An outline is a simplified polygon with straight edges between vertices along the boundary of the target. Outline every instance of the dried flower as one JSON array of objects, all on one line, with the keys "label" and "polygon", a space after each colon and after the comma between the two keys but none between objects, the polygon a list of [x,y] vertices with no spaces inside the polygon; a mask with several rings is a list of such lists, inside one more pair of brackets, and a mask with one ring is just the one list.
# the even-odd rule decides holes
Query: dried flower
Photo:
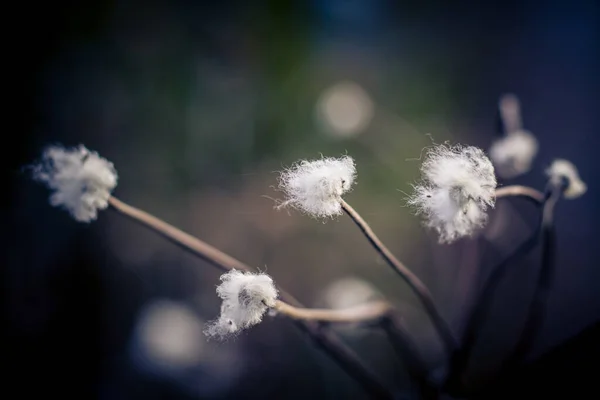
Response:
[{"label": "dried flower", "polygon": [[47,187],[53,191],[49,201],[51,205],[61,207],[69,211],[76,220],[82,222],[89,222],[97,218],[97,211],[107,208],[111,191],[117,186],[117,173],[112,163],[101,157],[95,152],[89,150],[81,144],[79,147],[69,149],[58,146],[51,146],[45,149],[41,160],[38,164],[33,166],[33,179],[45,183]]},{"label": "dried flower", "polygon": [[315,217],[331,217],[342,214],[340,199],[342,195],[350,191],[356,176],[356,170],[354,161],[349,155],[338,158],[324,158],[312,161],[304,160],[300,161],[288,169],[281,172],[279,180],[279,188],[285,192],[287,200],[278,207],[290,206]]},{"label": "dried flower", "polygon": [[563,179],[567,181],[567,186],[564,192],[564,197],[568,199],[573,199],[582,196],[587,190],[587,185],[580,179],[578,171],[574,164],[569,161],[562,159],[556,159],[546,171],[547,175],[551,178],[549,179],[556,184],[560,184]]},{"label": "dried flower", "polygon": [[415,193],[408,198],[408,204],[416,207],[417,213],[425,216],[425,225],[436,230],[440,236],[438,240],[442,243],[449,243],[461,237],[472,235],[476,229],[482,227],[487,221],[486,210],[488,206],[493,207],[495,203],[495,189],[497,184],[492,164],[483,151],[475,147],[436,145],[428,150],[421,168],[422,182],[414,186]]},{"label": "dried flower", "polygon": [[278,294],[272,279],[267,274],[246,272],[232,270],[220,276],[222,282],[216,289],[217,294],[223,301],[221,307],[221,313],[218,319],[212,322],[205,331],[206,336],[223,338],[230,335],[234,335],[242,330],[257,324],[261,322],[263,316],[268,309],[274,307]]},{"label": "dried flower", "polygon": [[504,137],[495,141],[490,148],[490,158],[492,159],[498,175],[504,178],[512,178],[525,173],[529,171],[532,163],[538,151],[538,141],[532,133],[522,128],[522,120],[519,99],[513,94],[506,94],[501,96],[498,105],[499,112],[502,125]]},{"label": "dried flower", "polygon": [[512,178],[525,173],[529,171],[532,163],[538,151],[538,142],[534,135],[527,131],[523,130],[512,132],[497,140],[493,143],[490,149],[490,157],[493,162],[499,176],[506,178]]}]

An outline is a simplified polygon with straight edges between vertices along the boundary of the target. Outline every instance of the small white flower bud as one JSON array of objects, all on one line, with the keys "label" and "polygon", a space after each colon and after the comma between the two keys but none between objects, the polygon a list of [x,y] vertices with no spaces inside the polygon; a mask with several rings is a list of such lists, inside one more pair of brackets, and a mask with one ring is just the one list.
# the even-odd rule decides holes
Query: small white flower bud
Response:
[{"label": "small white flower bud", "polygon": [[537,154],[538,150],[538,142],[534,135],[527,131],[523,130],[519,130],[514,132],[509,133],[500,139],[496,140],[492,145],[490,149],[490,156],[496,168],[498,175],[504,178],[512,178],[525,173],[529,171],[533,160]]},{"label": "small white flower bud", "polygon": [[564,178],[567,182],[567,186],[564,192],[564,197],[568,199],[573,199],[582,196],[587,190],[587,185],[580,179],[578,171],[574,164],[569,161],[562,159],[556,159],[546,171],[547,174],[552,182],[559,185]]},{"label": "small white flower bud", "polygon": [[475,231],[486,223],[487,217],[486,210],[488,206],[493,207],[495,203],[495,189],[497,184],[492,164],[483,151],[475,147],[436,145],[428,150],[421,168],[422,176],[422,182],[414,186],[415,193],[408,198],[408,204],[416,207],[418,214],[424,215],[426,226],[435,229],[440,235],[439,239],[440,243],[449,243],[461,237],[472,235]]},{"label": "small white flower bud", "polygon": [[223,301],[219,318],[211,323],[205,331],[206,336],[224,338],[230,335],[234,335],[240,331],[261,322],[263,316],[268,309],[274,307],[278,294],[272,279],[267,274],[254,274],[250,272],[244,272],[232,270],[220,276],[222,282],[216,289],[217,294]]},{"label": "small white flower bud", "polygon": [[286,194],[287,200],[278,207],[290,206],[315,217],[331,217],[342,214],[340,199],[342,195],[350,191],[356,176],[356,170],[354,161],[349,155],[338,158],[324,158],[312,161],[304,160],[300,161],[281,173],[279,180],[279,187]]},{"label": "small white flower bud", "polygon": [[45,149],[41,160],[38,164],[33,166],[33,179],[45,183],[47,187],[53,191],[49,201],[51,205],[61,207],[69,211],[76,220],[82,222],[89,222],[97,218],[97,211],[108,207],[108,200],[112,191],[117,185],[117,173],[112,163],[101,157],[80,144],[79,147],[68,149],[58,146],[51,146]]}]

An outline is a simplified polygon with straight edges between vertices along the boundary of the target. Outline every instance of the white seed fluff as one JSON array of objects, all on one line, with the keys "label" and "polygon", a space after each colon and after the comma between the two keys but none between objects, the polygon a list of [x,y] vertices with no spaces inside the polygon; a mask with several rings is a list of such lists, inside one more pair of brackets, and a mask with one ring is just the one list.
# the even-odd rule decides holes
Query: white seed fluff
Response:
[{"label": "white seed fluff", "polygon": [[587,190],[587,185],[580,179],[578,171],[574,164],[567,160],[561,159],[556,159],[546,171],[551,180],[557,184],[563,179],[567,179],[567,187],[564,192],[564,198],[573,199],[582,196]]},{"label": "white seed fluff", "polygon": [[356,167],[353,159],[347,155],[339,158],[324,158],[310,161],[306,160],[301,160],[288,169],[282,171],[279,180],[279,187],[286,195],[287,199],[278,207],[290,206],[315,217],[333,217],[342,213],[341,196],[351,190],[356,177]]},{"label": "white seed fluff", "polygon": [[486,209],[495,205],[495,189],[497,184],[492,164],[481,149],[474,147],[435,145],[427,153],[421,167],[422,181],[414,187],[415,193],[408,198],[408,204],[416,207],[417,212],[425,217],[425,225],[436,230],[439,235],[439,243],[449,243],[461,237],[472,235],[475,231],[486,223],[487,219]]},{"label": "white seed fluff", "polygon": [[498,175],[504,178],[512,178],[525,173],[529,171],[533,160],[537,154],[538,150],[538,142],[534,135],[527,131],[523,130],[519,130],[514,132],[509,133],[500,139],[496,140],[492,145],[489,153],[495,167]]},{"label": "white seed fluff", "polygon": [[53,191],[50,197],[50,204],[67,210],[79,222],[89,222],[97,218],[97,212],[108,207],[108,200],[112,190],[116,187],[118,178],[117,173],[112,163],[82,145],[69,149],[58,146],[51,146],[45,149],[40,162],[33,166],[33,179],[45,183],[47,187]]},{"label": "white seed fluff", "polygon": [[246,272],[232,270],[220,276],[222,282],[216,289],[217,294],[223,301],[221,307],[221,313],[218,319],[209,324],[204,333],[210,337],[224,338],[238,333],[242,330],[257,324],[261,322],[263,316],[268,309],[274,307],[278,294],[277,290],[272,279],[267,274]]}]

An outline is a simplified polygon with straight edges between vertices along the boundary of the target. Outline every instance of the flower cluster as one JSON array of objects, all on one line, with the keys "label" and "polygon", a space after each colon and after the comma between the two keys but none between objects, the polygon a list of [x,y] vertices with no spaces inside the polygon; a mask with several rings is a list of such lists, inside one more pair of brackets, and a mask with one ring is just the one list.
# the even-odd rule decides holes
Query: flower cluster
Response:
[{"label": "flower cluster", "polygon": [[472,235],[476,229],[482,227],[487,220],[486,209],[495,205],[495,190],[497,184],[492,164],[483,151],[475,147],[470,147],[442,145],[436,145],[428,150],[421,168],[422,182],[414,186],[415,193],[408,198],[408,204],[416,207],[417,212],[425,216],[425,225],[436,230],[439,234],[439,242],[444,243],[449,243],[461,237]]},{"label": "flower cluster", "polygon": [[304,160],[300,161],[281,173],[279,180],[279,187],[285,194],[288,199],[278,207],[290,206],[315,217],[331,217],[342,214],[341,196],[351,190],[356,177],[356,170],[354,161],[349,155],[338,158],[324,158],[312,161]]},{"label": "flower cluster", "polygon": [[278,292],[270,276],[261,273],[257,274],[235,270],[231,270],[220,277],[222,282],[216,289],[217,295],[222,299],[221,312],[220,316],[207,327],[205,334],[210,337],[224,338],[261,322],[263,316],[268,309],[274,307],[278,296]]},{"label": "flower cluster", "polygon": [[112,163],[101,157],[95,152],[89,150],[81,144],[79,147],[69,149],[58,146],[51,146],[45,149],[41,161],[33,167],[33,178],[46,184],[53,192],[50,198],[51,205],[65,208],[79,222],[89,222],[96,219],[98,210],[107,208],[111,192],[117,185],[117,173]]}]

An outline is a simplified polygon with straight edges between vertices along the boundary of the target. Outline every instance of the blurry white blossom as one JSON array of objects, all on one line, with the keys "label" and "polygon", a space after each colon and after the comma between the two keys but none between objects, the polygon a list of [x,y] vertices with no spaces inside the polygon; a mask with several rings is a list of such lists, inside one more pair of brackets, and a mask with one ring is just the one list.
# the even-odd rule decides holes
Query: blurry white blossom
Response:
[{"label": "blurry white blossom", "polygon": [[279,179],[279,187],[286,195],[287,199],[279,207],[290,206],[315,217],[332,217],[342,213],[341,202],[341,196],[350,190],[356,177],[356,170],[354,161],[349,155],[338,158],[323,158],[311,161],[305,160],[300,161],[288,169],[281,172]]},{"label": "blurry white blossom", "polygon": [[490,156],[496,168],[498,175],[504,178],[512,178],[525,173],[529,171],[532,163],[538,151],[538,142],[534,135],[524,129],[507,134],[493,143],[490,149]]},{"label": "blurry white blossom", "polygon": [[462,237],[471,235],[486,223],[487,219],[486,209],[495,205],[495,189],[497,184],[492,164],[481,149],[474,147],[436,145],[428,150],[421,168],[422,181],[414,187],[415,193],[408,198],[408,204],[416,207],[417,213],[425,216],[425,225],[436,230],[439,234],[439,242],[448,243]]},{"label": "blurry white blossom", "polygon": [[45,183],[53,192],[50,198],[50,204],[64,208],[79,222],[89,222],[97,218],[97,211],[108,207],[108,200],[112,190],[117,186],[117,173],[112,163],[82,145],[69,149],[58,146],[51,146],[45,149],[41,161],[33,167],[33,175],[34,179]]},{"label": "blurry white blossom", "polygon": [[564,178],[567,182],[567,186],[564,192],[564,198],[573,199],[582,196],[587,190],[587,185],[580,179],[578,171],[574,164],[569,161],[562,159],[556,159],[546,171],[547,175],[551,178],[549,179],[556,184],[560,184]]},{"label": "blurry white blossom", "polygon": [[525,173],[530,170],[533,160],[537,154],[538,150],[538,141],[532,133],[522,128],[522,120],[520,108],[520,103],[517,97],[512,94],[502,95],[499,101],[499,110],[503,128],[504,136],[493,143],[489,151],[490,157],[495,166],[498,176],[505,178],[512,178]]},{"label": "blurry white blossom", "polygon": [[216,289],[218,295],[223,301],[221,307],[221,313],[218,319],[209,324],[205,332],[206,336],[222,338],[235,334],[242,330],[261,322],[263,316],[268,309],[274,307],[278,294],[272,279],[267,274],[246,272],[232,270],[220,276],[222,282]]}]

